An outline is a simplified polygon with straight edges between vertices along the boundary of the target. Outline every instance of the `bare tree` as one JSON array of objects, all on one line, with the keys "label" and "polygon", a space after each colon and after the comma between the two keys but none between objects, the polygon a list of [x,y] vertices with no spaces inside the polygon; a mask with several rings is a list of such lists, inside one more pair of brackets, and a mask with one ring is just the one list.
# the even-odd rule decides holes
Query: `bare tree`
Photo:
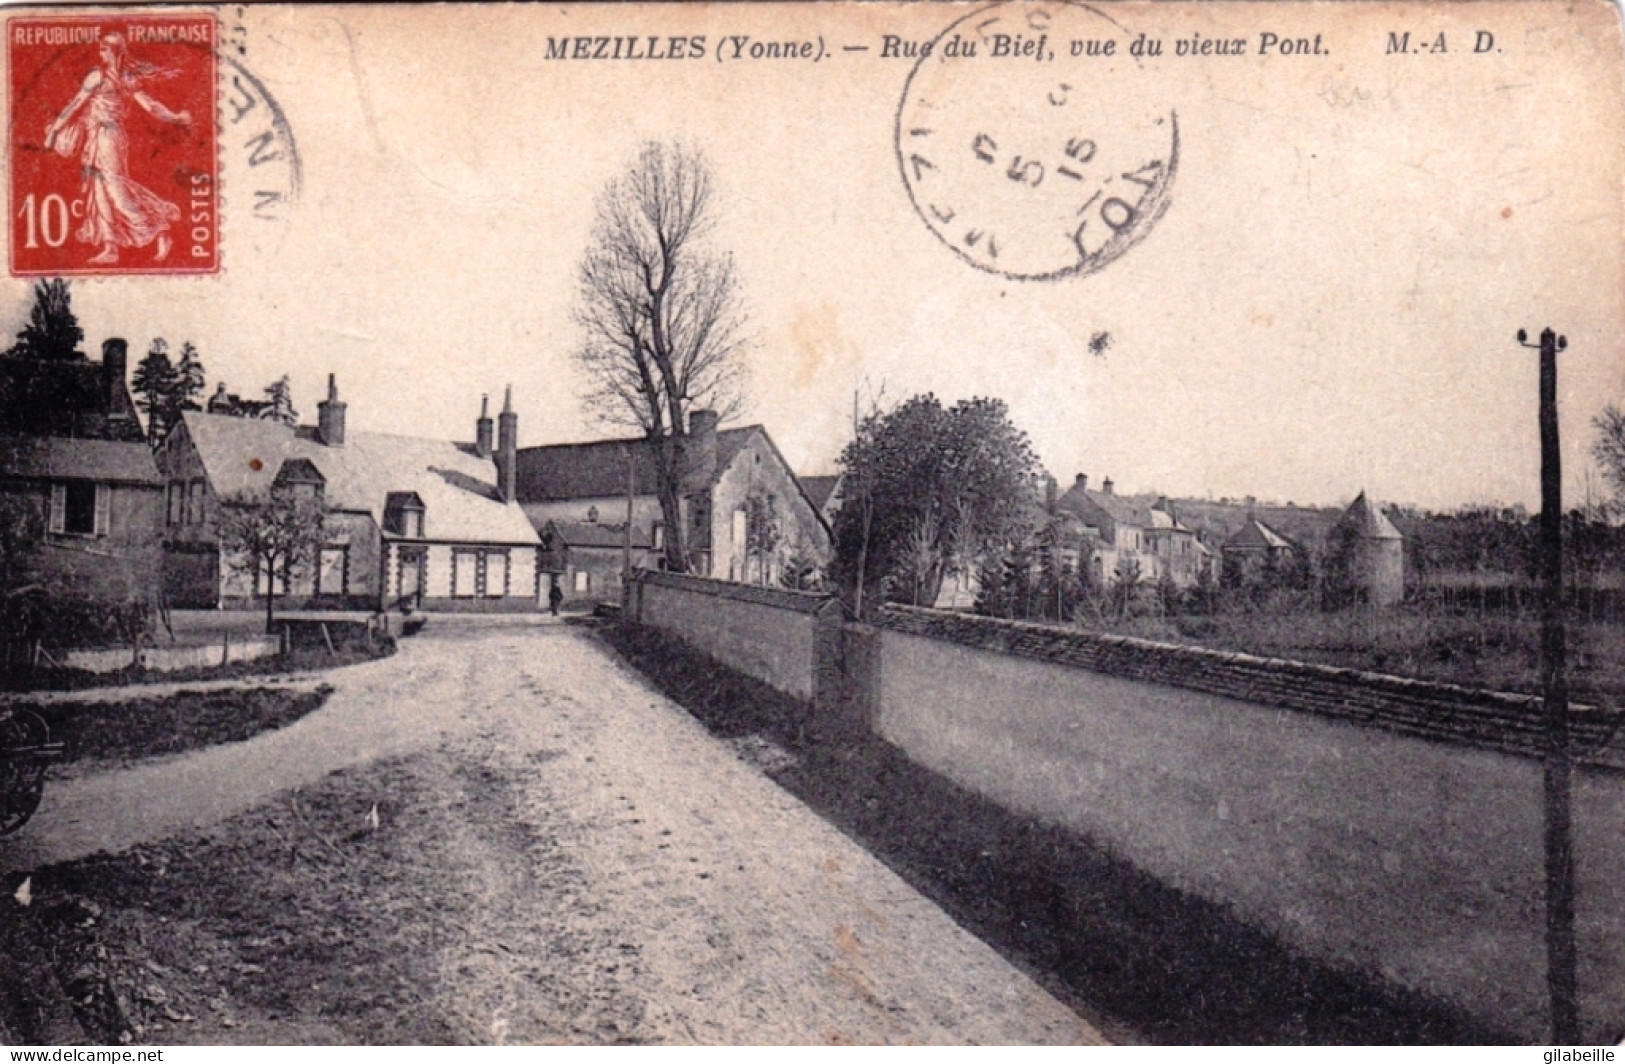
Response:
[{"label": "bare tree", "polygon": [[278,581],[288,588],[296,576],[314,571],[320,549],[325,541],[324,512],[321,498],[297,486],[275,486],[268,492],[244,493],[222,501],[218,526],[222,560],[233,570],[249,578],[252,588],[264,577],[267,633],[272,630]]},{"label": "bare tree", "polygon": [[745,318],[732,256],[707,247],[715,212],[715,194],[709,167],[698,153],[683,147],[648,143],[630,170],[607,184],[599,199],[591,242],[578,270],[579,303],[574,316],[586,335],[575,356],[590,380],[587,403],[604,421],[640,430],[652,456],[664,525],[666,566],[679,572],[688,570],[687,535],[682,519],[683,455],[689,409],[711,408],[724,420],[737,413],[742,399]]}]

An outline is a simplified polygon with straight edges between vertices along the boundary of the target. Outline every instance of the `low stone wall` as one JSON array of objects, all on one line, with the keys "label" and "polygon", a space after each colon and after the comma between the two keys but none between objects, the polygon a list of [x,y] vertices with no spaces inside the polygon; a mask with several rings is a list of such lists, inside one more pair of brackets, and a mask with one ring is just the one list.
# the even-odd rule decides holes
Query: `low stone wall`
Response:
[{"label": "low stone wall", "polygon": [[832,596],[741,584],[655,571],[639,571],[627,588],[623,619],[662,631],[724,665],[816,707],[833,707],[839,700],[841,688],[841,609]]},{"label": "low stone wall", "polygon": [[[210,668],[241,661],[255,660],[275,656],[281,652],[280,637],[261,636],[233,639],[201,646],[142,648],[138,665],[149,671],[167,672],[198,668]],[[131,648],[70,651],[55,658],[62,667],[98,673],[116,672],[137,665]]]},{"label": "low stone wall", "polygon": [[[886,606],[879,622],[882,627],[1024,658],[1078,667],[1112,676],[1174,686],[1260,704],[1342,719],[1402,734],[1533,757],[1542,756],[1545,725],[1539,697],[1494,692],[1335,667],[962,614],[900,606]],[[1585,764],[1625,770],[1625,742],[1614,720],[1592,706],[1571,706],[1572,738],[1578,761]]]}]

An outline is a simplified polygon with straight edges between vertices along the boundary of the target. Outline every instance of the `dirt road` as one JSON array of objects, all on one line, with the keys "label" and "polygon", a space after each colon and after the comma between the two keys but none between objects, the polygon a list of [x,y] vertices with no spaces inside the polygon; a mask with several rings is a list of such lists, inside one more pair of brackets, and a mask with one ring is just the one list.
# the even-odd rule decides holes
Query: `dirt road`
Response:
[{"label": "dirt road", "polygon": [[[771,782],[750,763],[784,753],[724,744],[616,661],[589,633],[561,626],[425,632],[391,659],[329,674],[337,691],[323,709],[281,732],[171,761],[61,784],[24,834],[0,846],[0,864],[15,870],[213,825],[206,849],[216,856],[240,845],[248,810],[287,808],[286,788],[315,785],[339,804],[366,802],[331,771],[390,758],[393,768],[358,772],[354,787],[396,788],[415,797],[398,811],[386,800],[381,840],[430,839],[382,864],[328,828],[310,852],[334,851],[324,884],[372,869],[351,922],[358,940],[320,961],[331,974],[312,982],[311,999],[322,1000],[321,984],[342,978],[369,984],[367,1001],[379,1000],[381,979],[417,987],[394,995],[428,1001],[441,1025],[436,1031],[342,1022],[342,1010],[305,1008],[296,1000],[256,1012],[222,985],[212,1013],[232,1023],[186,1027],[188,1040],[351,1040],[755,1042],[1091,1042],[1100,1035],[865,852]],[[185,920],[194,960],[233,935],[206,903]],[[144,942],[164,921],[138,893],[119,902],[148,922]],[[277,935],[261,927],[244,940],[276,950]],[[297,940],[300,921],[289,918],[281,941]],[[415,902],[438,886],[445,904]],[[288,816],[275,831],[292,833],[301,822]],[[308,903],[289,892],[290,913]]]}]

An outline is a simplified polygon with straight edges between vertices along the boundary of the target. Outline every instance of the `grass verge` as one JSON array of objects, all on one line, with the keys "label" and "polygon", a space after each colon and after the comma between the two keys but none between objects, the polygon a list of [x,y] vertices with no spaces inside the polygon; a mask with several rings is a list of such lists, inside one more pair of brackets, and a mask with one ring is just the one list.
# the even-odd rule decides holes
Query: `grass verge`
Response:
[{"label": "grass verge", "polygon": [[202,692],[184,691],[160,697],[96,703],[54,703],[23,706],[39,714],[49,725],[53,740],[65,743],[64,761],[131,761],[245,740],[259,733],[284,727],[322,706],[333,691],[325,684],[312,691],[265,687]]}]

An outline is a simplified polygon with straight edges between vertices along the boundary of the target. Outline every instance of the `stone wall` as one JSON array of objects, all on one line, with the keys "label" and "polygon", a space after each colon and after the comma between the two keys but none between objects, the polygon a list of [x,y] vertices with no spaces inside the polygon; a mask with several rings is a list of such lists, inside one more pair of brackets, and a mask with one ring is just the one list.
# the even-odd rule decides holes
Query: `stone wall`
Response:
[{"label": "stone wall", "polygon": [[[1069,827],[1170,885],[1226,905],[1316,958],[1358,968],[1455,1004],[1512,1038],[1546,1040],[1542,768],[1524,731],[1503,742],[1491,733],[1497,725],[1521,730],[1535,707],[1527,700],[1350,672],[969,617],[887,609],[878,628],[848,630],[847,671],[874,731],[919,762],[1007,807]],[[1617,1036],[1625,1022],[1625,891],[1625,783],[1613,745],[1593,752],[1574,780],[1581,1010],[1591,1037]]]},{"label": "stone wall", "polygon": [[[1540,756],[1543,721],[1540,699],[1334,667],[969,615],[887,605],[879,622],[882,627],[1034,660],[1078,667],[1127,679],[1147,681],[1354,722],[1397,733],[1531,756]],[[1573,706],[1573,740],[1582,763],[1625,770],[1625,742],[1615,735],[1612,720],[1592,706]]]},{"label": "stone wall", "polygon": [[625,613],[627,620],[663,631],[724,665],[816,707],[832,707],[840,698],[841,610],[832,596],[755,586],[655,571],[638,571],[627,591]]}]

